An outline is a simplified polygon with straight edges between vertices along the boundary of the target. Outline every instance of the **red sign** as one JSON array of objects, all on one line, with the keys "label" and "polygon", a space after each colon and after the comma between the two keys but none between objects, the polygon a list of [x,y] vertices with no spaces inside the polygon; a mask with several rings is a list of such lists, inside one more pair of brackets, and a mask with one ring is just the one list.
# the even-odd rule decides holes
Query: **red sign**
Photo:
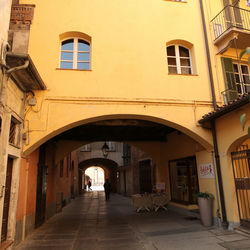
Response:
[{"label": "red sign", "polygon": [[211,163],[207,163],[209,164],[202,164],[199,166],[200,172],[200,178],[215,178],[214,169],[213,164]]}]

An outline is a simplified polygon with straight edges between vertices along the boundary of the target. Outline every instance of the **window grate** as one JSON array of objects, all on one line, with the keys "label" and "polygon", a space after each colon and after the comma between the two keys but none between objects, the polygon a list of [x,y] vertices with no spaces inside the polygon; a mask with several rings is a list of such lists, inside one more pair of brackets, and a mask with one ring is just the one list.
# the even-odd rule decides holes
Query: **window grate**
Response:
[{"label": "window grate", "polygon": [[12,119],[11,121],[10,128],[9,139],[9,143],[14,144],[15,144],[16,136],[16,124]]}]

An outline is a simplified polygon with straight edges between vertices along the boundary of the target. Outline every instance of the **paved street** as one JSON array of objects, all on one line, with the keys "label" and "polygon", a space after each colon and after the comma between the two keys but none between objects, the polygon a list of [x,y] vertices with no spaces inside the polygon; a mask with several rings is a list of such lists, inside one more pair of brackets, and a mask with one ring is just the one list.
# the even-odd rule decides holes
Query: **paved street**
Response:
[{"label": "paved street", "polygon": [[106,202],[104,196],[103,192],[92,191],[94,192],[88,192],[72,201],[73,202],[64,208],[62,213],[56,215],[49,220],[42,226],[36,230],[21,244],[14,249],[19,250],[43,249],[64,250],[78,250],[82,249],[91,250],[147,250],[164,250],[168,249],[179,250],[187,250],[200,249],[205,250],[246,249],[250,249],[250,237],[244,236],[231,231],[218,230],[214,228],[205,228],[201,226],[199,220],[192,220],[186,215],[181,215],[172,210],[146,213],[135,213],[129,198],[113,194],[110,201]]}]

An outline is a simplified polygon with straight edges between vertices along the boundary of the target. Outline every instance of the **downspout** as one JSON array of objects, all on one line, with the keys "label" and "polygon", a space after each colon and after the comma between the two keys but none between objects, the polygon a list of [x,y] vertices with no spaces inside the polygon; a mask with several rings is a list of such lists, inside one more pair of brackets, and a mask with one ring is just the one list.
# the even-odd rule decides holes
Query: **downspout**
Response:
[{"label": "downspout", "polygon": [[23,65],[11,68],[6,71],[4,69],[3,74],[2,81],[1,86],[2,84],[1,89],[0,98],[0,102],[4,107],[5,103],[4,105],[4,99],[6,92],[6,85],[8,77],[8,75],[9,75],[19,70],[26,69],[29,65],[29,60],[26,60],[24,64]]},{"label": "downspout", "polygon": [[23,65],[11,68],[6,71],[7,74],[10,74],[20,70],[25,69],[29,66],[29,60],[26,60],[24,64]]},{"label": "downspout", "polygon": [[[227,217],[226,213],[225,204],[224,193],[222,180],[221,171],[220,159],[219,155],[217,137],[216,133],[215,120],[211,120],[211,129],[213,140],[215,156],[216,167],[218,180],[219,190],[222,215],[223,222],[222,223],[225,228],[228,227]],[[209,48],[208,41],[206,25],[205,21],[203,4],[203,0],[200,0],[200,6],[202,21],[204,36],[205,41],[206,53],[208,64],[210,83],[212,95],[213,106],[214,110],[217,108],[215,92],[213,77],[211,65],[211,61]]]},{"label": "downspout", "polygon": [[0,61],[0,65],[2,69],[2,77],[1,84],[0,101],[0,105],[1,103],[4,107],[4,99],[6,90],[6,86],[5,86],[9,75],[19,70],[26,69],[29,65],[29,60],[25,60],[25,62],[23,65],[11,68],[10,69],[6,63],[6,54],[8,50],[9,48],[10,50],[10,45],[7,43],[5,43],[1,49],[1,57],[4,58]]}]

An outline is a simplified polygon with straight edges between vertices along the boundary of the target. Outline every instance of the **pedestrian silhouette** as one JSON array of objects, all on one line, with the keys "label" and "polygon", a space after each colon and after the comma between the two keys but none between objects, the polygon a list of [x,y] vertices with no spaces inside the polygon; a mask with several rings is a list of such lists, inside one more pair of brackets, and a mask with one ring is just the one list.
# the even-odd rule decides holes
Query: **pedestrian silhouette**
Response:
[{"label": "pedestrian silhouette", "polygon": [[109,181],[109,179],[106,179],[105,183],[104,184],[105,198],[107,202],[110,198],[111,185]]},{"label": "pedestrian silhouette", "polygon": [[91,182],[91,178],[88,182],[88,190],[92,190],[91,187],[92,183]]}]

